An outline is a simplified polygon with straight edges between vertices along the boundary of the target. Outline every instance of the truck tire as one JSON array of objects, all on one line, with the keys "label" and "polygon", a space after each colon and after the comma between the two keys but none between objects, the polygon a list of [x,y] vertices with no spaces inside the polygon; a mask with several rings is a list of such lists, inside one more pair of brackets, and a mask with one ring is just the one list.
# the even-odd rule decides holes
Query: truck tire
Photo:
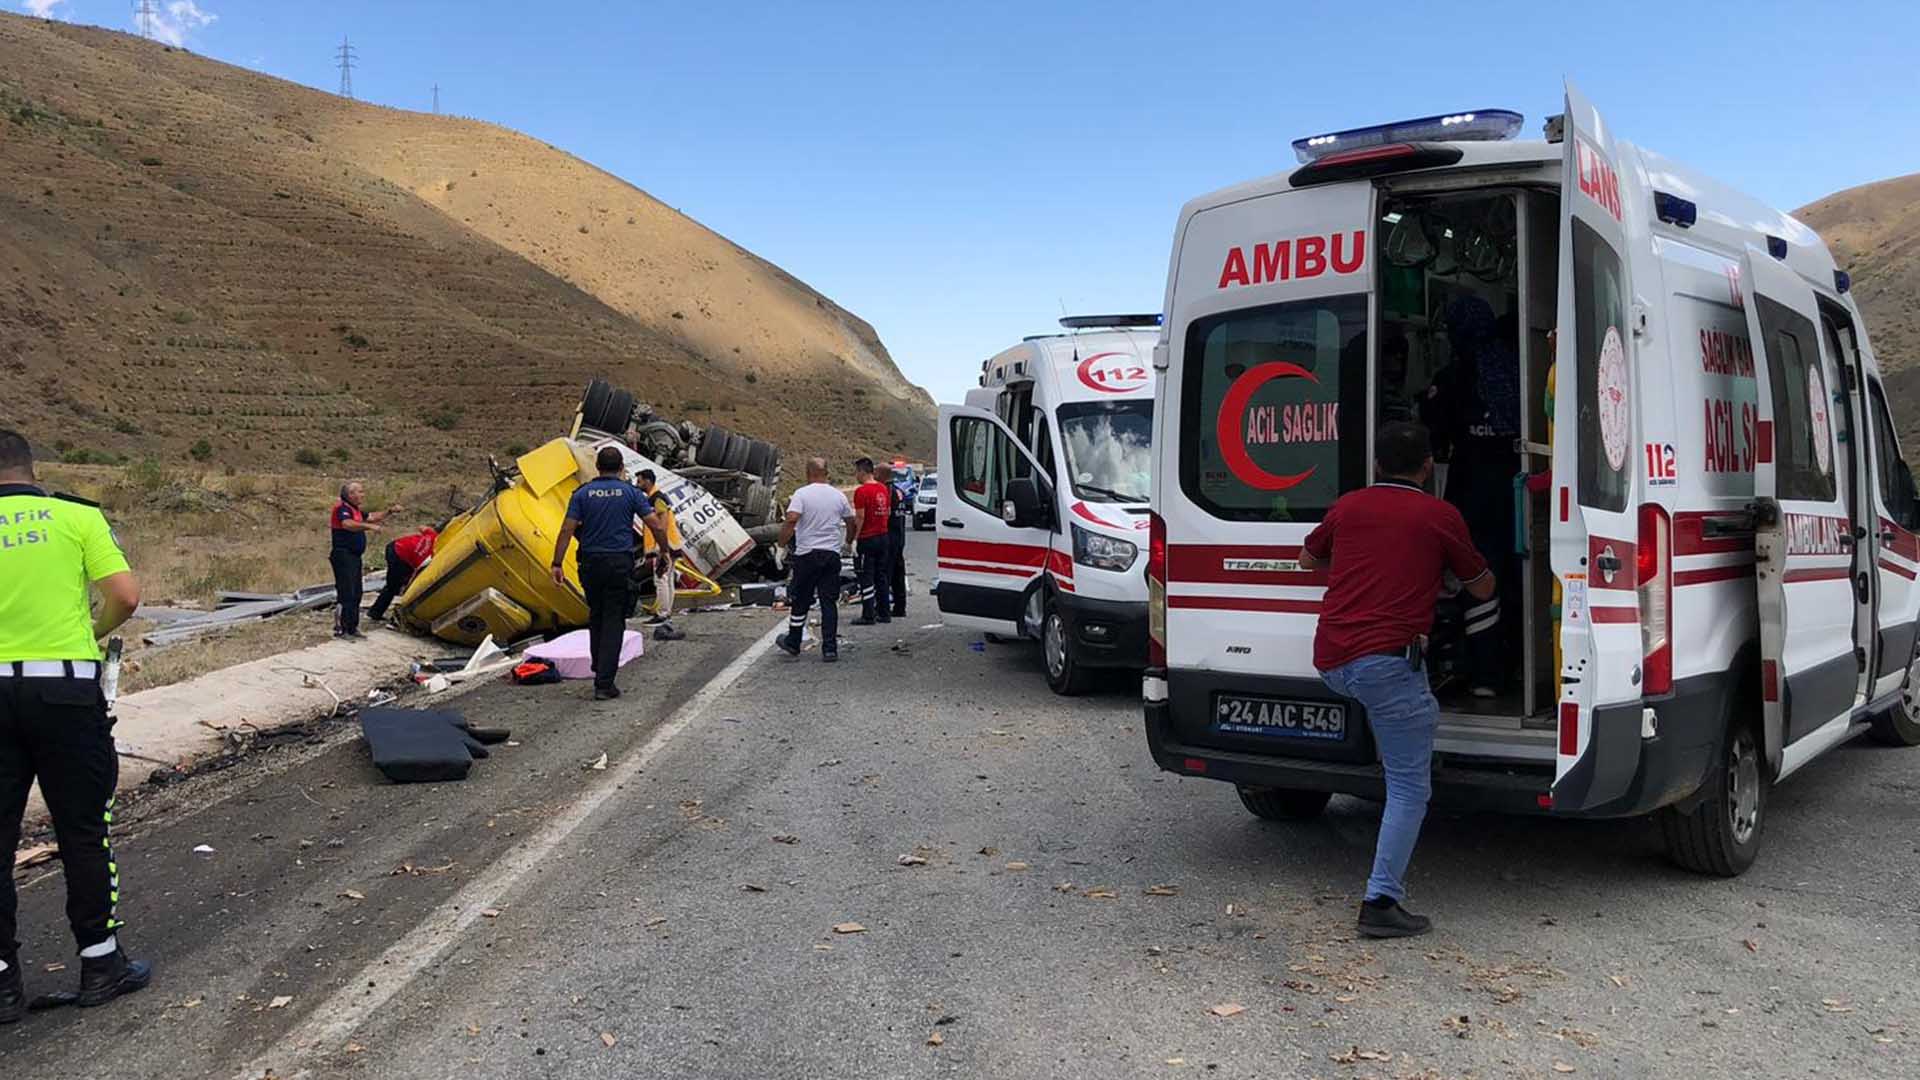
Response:
[{"label": "truck tire", "polygon": [[770,474],[778,459],[778,450],[771,444],[763,440],[753,440],[750,445],[744,470],[754,476],[771,483]]},{"label": "truck tire", "polygon": [[1734,878],[1747,870],[1758,856],[1770,786],[1766,763],[1752,726],[1737,720],[1729,731],[1720,760],[1708,775],[1706,795],[1689,808],[1669,807],[1658,812],[1669,858],[1682,868],[1706,875]]},{"label": "truck tire", "polygon": [[1245,808],[1254,815],[1264,820],[1281,821],[1293,821],[1309,819],[1323,812],[1331,797],[1329,792],[1298,789],[1253,787],[1246,785],[1236,785],[1236,790]]},{"label": "truck tire", "polygon": [[630,392],[613,387],[603,379],[594,379],[589,384],[583,396],[581,407],[581,421],[583,426],[614,435],[623,434],[630,422],[635,400]]},{"label": "truck tire", "polygon": [[1920,745],[1920,655],[1911,664],[1898,703],[1886,712],[1874,718],[1871,733],[1874,740],[1888,746],[1909,747]]},{"label": "truck tire", "polygon": [[715,425],[708,425],[702,438],[694,462],[701,467],[723,468],[733,437],[725,428]]},{"label": "truck tire", "polygon": [[743,527],[749,528],[771,522],[773,518],[773,504],[774,492],[772,487],[764,484],[754,483],[747,487],[742,503],[743,516],[740,523]]},{"label": "truck tire", "polygon": [[731,434],[723,467],[737,472],[744,471],[755,441],[738,433]]},{"label": "truck tire", "polygon": [[1078,662],[1067,623],[1057,604],[1050,598],[1046,603],[1042,617],[1041,642],[1043,665],[1049,686],[1055,693],[1064,696],[1076,696],[1084,692],[1088,683],[1088,670]]}]

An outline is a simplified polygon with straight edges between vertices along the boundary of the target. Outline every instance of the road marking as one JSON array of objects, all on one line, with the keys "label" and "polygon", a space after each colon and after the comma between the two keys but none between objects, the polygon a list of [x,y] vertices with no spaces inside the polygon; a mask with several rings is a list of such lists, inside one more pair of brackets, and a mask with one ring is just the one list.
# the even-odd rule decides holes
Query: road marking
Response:
[{"label": "road marking", "polygon": [[686,730],[769,650],[788,626],[783,618],[679,707],[634,755],[608,770],[601,784],[549,821],[543,829],[501,858],[487,872],[454,894],[318,1006],[297,1026],[240,1071],[238,1080],[257,1080],[266,1075],[293,1080],[309,1075],[302,1059],[309,1053],[341,1050],[347,1037],[437,961],[486,910],[502,907],[507,894],[642,770],[678,735]]}]

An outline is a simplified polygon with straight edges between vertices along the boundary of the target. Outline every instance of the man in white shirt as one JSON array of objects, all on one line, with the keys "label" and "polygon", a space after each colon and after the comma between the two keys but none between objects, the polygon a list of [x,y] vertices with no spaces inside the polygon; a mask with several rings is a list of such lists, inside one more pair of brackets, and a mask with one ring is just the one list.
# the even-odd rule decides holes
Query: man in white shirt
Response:
[{"label": "man in white shirt", "polygon": [[857,518],[846,496],[829,483],[826,459],[814,456],[806,464],[807,484],[794,493],[782,526],[778,542],[791,545],[792,578],[789,590],[790,615],[788,633],[777,640],[778,646],[791,656],[799,656],[808,612],[816,596],[821,605],[822,659],[826,662],[837,661],[837,602],[840,585],[842,549],[852,541]]}]

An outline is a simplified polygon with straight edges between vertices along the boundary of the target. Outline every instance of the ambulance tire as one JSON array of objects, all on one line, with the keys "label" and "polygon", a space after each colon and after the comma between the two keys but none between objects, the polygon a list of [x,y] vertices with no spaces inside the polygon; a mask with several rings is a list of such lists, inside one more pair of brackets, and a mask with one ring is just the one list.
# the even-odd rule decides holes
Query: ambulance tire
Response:
[{"label": "ambulance tire", "polygon": [[1042,618],[1041,637],[1041,649],[1044,669],[1050,688],[1057,694],[1064,696],[1076,696],[1085,692],[1089,683],[1089,671],[1076,659],[1067,621],[1056,603],[1050,597],[1046,602]]},{"label": "ambulance tire", "polygon": [[1257,817],[1272,821],[1295,821],[1313,818],[1323,812],[1332,797],[1330,792],[1298,789],[1270,788],[1236,785],[1236,789],[1245,808]]},{"label": "ambulance tire", "polygon": [[1733,878],[1745,872],[1756,860],[1761,845],[1770,785],[1766,761],[1755,730],[1745,723],[1731,727],[1720,760],[1708,775],[1706,796],[1686,809],[1671,806],[1658,812],[1669,858],[1680,867],[1704,875]]},{"label": "ambulance tire", "polygon": [[1874,719],[1871,731],[1874,740],[1887,746],[1908,747],[1920,745],[1920,658],[1916,658],[1911,666],[1898,703]]},{"label": "ambulance tire", "polygon": [[723,468],[734,436],[724,428],[716,425],[709,425],[704,433],[695,457],[695,464],[702,467]]}]

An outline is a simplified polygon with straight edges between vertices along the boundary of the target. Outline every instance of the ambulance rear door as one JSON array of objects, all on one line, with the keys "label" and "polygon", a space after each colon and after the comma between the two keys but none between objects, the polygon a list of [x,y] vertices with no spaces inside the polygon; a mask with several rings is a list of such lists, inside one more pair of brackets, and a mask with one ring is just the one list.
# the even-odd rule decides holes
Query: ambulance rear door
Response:
[{"label": "ambulance rear door", "polygon": [[1645,216],[1652,200],[1639,171],[1623,160],[1606,123],[1574,86],[1567,83],[1564,129],[1564,187],[1561,204],[1553,501],[1549,527],[1552,569],[1562,588],[1562,650],[1554,804],[1572,810],[1609,801],[1626,792],[1638,763],[1646,643],[1642,640],[1637,557],[1640,500],[1635,468],[1638,440],[1636,356],[1645,310],[1630,281],[1630,243],[1651,243]]},{"label": "ambulance rear door", "polygon": [[1845,735],[1858,694],[1862,660],[1856,650],[1856,606],[1872,597],[1858,595],[1857,541],[1864,533],[1854,516],[1835,436],[1835,410],[1844,408],[1845,384],[1820,330],[1820,315],[1813,289],[1791,269],[1766,252],[1749,247],[1743,263],[1745,302],[1759,388],[1755,444],[1757,588],[1761,627],[1761,685],[1767,758],[1781,776]]},{"label": "ambulance rear door", "polygon": [[991,412],[970,406],[941,406],[938,433],[938,510],[936,544],[939,575],[938,601],[944,620],[949,624],[1017,637],[1027,595],[1047,564],[1053,528],[1048,524],[1017,526],[1007,521],[1008,487],[1017,479],[1037,484],[1042,505],[1052,506],[1052,488],[1011,429]]}]

